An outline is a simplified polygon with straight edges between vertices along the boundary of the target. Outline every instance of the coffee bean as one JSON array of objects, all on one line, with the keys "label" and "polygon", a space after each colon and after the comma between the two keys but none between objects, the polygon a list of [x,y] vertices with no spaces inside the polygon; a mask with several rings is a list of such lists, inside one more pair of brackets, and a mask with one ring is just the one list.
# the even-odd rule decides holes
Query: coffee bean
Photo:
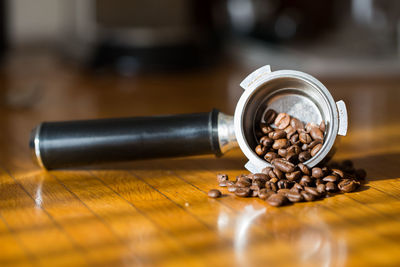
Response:
[{"label": "coffee bean", "polygon": [[[265,180],[265,181],[269,179],[270,178],[267,174],[263,173],[257,173],[253,174],[253,181],[255,180],[262,179],[260,180]],[[272,168],[269,168],[268,166],[268,168],[272,170]]]},{"label": "coffee bean", "polygon": [[279,129],[283,129],[287,127],[289,125],[291,118],[288,114],[284,113],[279,113],[276,118],[274,123],[277,127]]},{"label": "coffee bean", "polygon": [[278,154],[274,152],[267,152],[264,157],[264,159],[268,162],[272,162],[272,160],[273,160],[277,158],[278,158]]},{"label": "coffee bean", "polygon": [[303,200],[303,196],[298,192],[294,192],[292,191],[287,194],[287,197],[289,201],[294,203],[299,202]]},{"label": "coffee bean", "polygon": [[304,190],[308,193],[314,195],[315,197],[319,197],[320,195],[320,194],[317,189],[316,187],[304,187]]},{"label": "coffee bean", "polygon": [[317,187],[317,191],[321,194],[325,194],[326,190],[326,188],[325,184],[318,184]]},{"label": "coffee bean", "polygon": [[254,179],[252,183],[252,186],[256,186],[260,189],[265,187],[266,180],[262,179]]},{"label": "coffee bean", "polygon": [[290,145],[289,140],[281,138],[283,139],[278,139],[273,143],[272,148],[277,150],[278,149],[282,148],[286,148]]},{"label": "coffee bean", "polygon": [[284,159],[280,158],[275,158],[277,159],[272,160],[272,165],[273,163],[274,167],[282,171],[283,172],[287,173],[288,172],[293,172],[295,169],[295,165],[292,163]]},{"label": "coffee bean", "polygon": [[216,189],[212,189],[208,192],[208,196],[212,198],[217,198],[221,196],[222,195],[220,191]]},{"label": "coffee bean", "polygon": [[366,178],[367,174],[365,170],[363,169],[356,169],[355,174],[358,179],[364,180]]},{"label": "coffee bean", "polygon": [[271,145],[272,145],[274,141],[270,138],[267,136],[263,136],[262,138],[261,136],[260,143],[261,145],[267,148],[271,147]]},{"label": "coffee bean", "polygon": [[235,192],[235,195],[239,197],[246,197],[250,196],[251,192],[251,189],[248,187],[238,187]]},{"label": "coffee bean", "polygon": [[303,175],[300,180],[299,184],[302,186],[310,186],[312,183],[312,179],[309,177],[311,176]]},{"label": "coffee bean", "polygon": [[227,181],[221,181],[219,184],[220,187],[226,187],[227,185]]},{"label": "coffee bean", "polygon": [[292,118],[290,122],[290,125],[297,131],[299,129],[304,129],[304,125],[300,120],[296,118]]},{"label": "coffee bean", "polygon": [[313,167],[315,168],[312,168],[312,177],[317,178],[322,178],[324,174],[321,168],[317,167]]},{"label": "coffee bean", "polygon": [[335,183],[331,182],[327,182],[326,185],[326,191],[329,192],[333,192],[337,191],[337,187]]},{"label": "coffee bean", "polygon": [[[270,179],[270,182],[275,184],[278,180],[278,178],[276,177],[274,177]],[[274,174],[275,174],[275,173],[274,172]]]},{"label": "coffee bean", "polygon": [[307,145],[307,149],[311,149],[315,147],[317,144],[321,144],[323,142],[320,140],[315,140],[313,141]]},{"label": "coffee bean", "polygon": [[217,174],[217,180],[218,182],[227,181],[228,179],[228,175],[226,174]]},{"label": "coffee bean", "polygon": [[353,191],[357,189],[360,184],[359,182],[354,180],[348,179],[343,179],[338,185],[339,190],[344,193],[352,192]]},{"label": "coffee bean", "polygon": [[304,200],[309,201],[314,201],[316,198],[314,195],[309,193],[305,191],[302,191],[301,194],[303,196]]},{"label": "coffee bean", "polygon": [[[269,171],[273,169],[270,167],[266,167],[262,169],[261,172],[262,173],[267,175],[268,176]],[[269,178],[270,177],[266,178],[269,179]]]},{"label": "coffee bean", "polygon": [[287,180],[279,180],[277,183],[278,189],[288,189],[290,184],[289,183]]},{"label": "coffee bean", "polygon": [[273,171],[277,179],[283,179],[285,175],[284,174],[283,172],[276,168],[274,168]]},{"label": "coffee bean", "polygon": [[325,132],[326,128],[326,126],[325,121],[321,121],[320,126],[319,124],[319,129],[323,132]]},{"label": "coffee bean", "polygon": [[236,190],[238,188],[234,185],[230,185],[232,186],[228,186],[227,189],[229,192],[234,193]]},{"label": "coffee bean", "polygon": [[282,148],[278,150],[278,155],[282,157],[286,157],[286,156],[288,152],[288,150],[284,148]]},{"label": "coffee bean", "polygon": [[286,137],[286,132],[283,130],[277,129],[270,135],[273,137],[270,137],[274,140],[276,140],[281,139]]},{"label": "coffee bean", "polygon": [[290,190],[286,188],[281,188],[283,189],[280,189],[276,192],[279,194],[281,194],[287,197],[287,196],[290,191]]},{"label": "coffee bean", "polygon": [[235,182],[231,181],[226,181],[226,186],[231,186],[235,185]]},{"label": "coffee bean", "polygon": [[321,149],[322,148],[322,144],[319,144],[315,145],[312,149],[310,154],[312,155],[310,156],[315,156]]},{"label": "coffee bean", "polygon": [[290,139],[292,135],[296,133],[296,131],[293,127],[289,125],[290,126],[287,126],[284,130],[286,134],[286,136],[289,140]]},{"label": "coffee bean", "polygon": [[272,169],[269,173],[270,178],[273,179],[273,178],[277,179],[277,177],[274,171]]},{"label": "coffee bean", "polygon": [[311,158],[311,154],[307,151],[304,151],[300,153],[298,157],[298,158],[300,162],[304,162],[310,159]]},{"label": "coffee bean", "polygon": [[263,188],[265,189],[260,189],[258,193],[258,197],[261,199],[265,200],[274,193],[272,190],[270,190]]},{"label": "coffee bean", "polygon": [[250,196],[253,197],[258,197],[259,189],[255,190],[251,190]]},{"label": "coffee bean", "polygon": [[323,179],[315,179],[315,185],[318,186],[319,184],[323,184],[325,183],[321,180]]},{"label": "coffee bean", "polygon": [[264,119],[267,124],[270,124],[274,122],[276,118],[277,114],[275,110],[270,109],[268,110],[267,111],[264,116]]},{"label": "coffee bean", "polygon": [[244,176],[238,176],[237,178],[237,182],[241,182],[250,183],[251,185],[252,179],[248,178],[248,176],[246,175]]},{"label": "coffee bean", "polygon": [[291,145],[293,146],[289,146],[287,149],[288,154],[289,153],[293,153],[297,155],[301,152],[301,150],[299,146],[297,145]]},{"label": "coffee bean", "polygon": [[299,135],[297,134],[295,134],[290,137],[290,141],[292,145],[296,145],[300,143],[299,139]]},{"label": "coffee bean", "polygon": [[298,180],[301,176],[301,172],[299,171],[293,171],[295,172],[286,173],[286,178],[290,181],[294,181]]},{"label": "coffee bean", "polygon": [[322,131],[318,128],[320,127],[313,127],[312,129],[311,127],[310,133],[311,137],[315,140],[323,140],[324,136]]},{"label": "coffee bean", "polygon": [[327,176],[322,179],[324,182],[332,182],[334,183],[338,181],[338,176],[334,175],[329,175]]},{"label": "coffee bean", "polygon": [[298,162],[298,155],[296,153],[292,152],[288,152],[285,158],[288,161],[295,164],[296,163]]},{"label": "coffee bean", "polygon": [[270,126],[264,123],[261,123],[260,125],[260,129],[262,132],[262,133],[266,135],[272,132],[273,132],[273,128]]},{"label": "coffee bean", "polygon": [[307,151],[308,149],[308,144],[302,144],[301,148],[303,151]]},{"label": "coffee bean", "polygon": [[297,165],[301,172],[306,175],[310,175],[310,171],[307,166],[302,163],[300,163]]},{"label": "coffee bean", "polygon": [[330,169],[326,166],[325,166],[321,168],[324,174],[324,176],[328,175],[330,173]]},{"label": "coffee bean", "polygon": [[258,154],[256,155],[263,156],[266,154],[267,150],[267,148],[266,147],[261,145],[257,145],[256,149],[255,147],[255,152]]},{"label": "coffee bean", "polygon": [[297,189],[295,190],[302,191],[304,189],[303,186],[298,183],[295,183],[292,188],[293,189]]},{"label": "coffee bean", "polygon": [[265,187],[266,189],[276,192],[278,188],[277,187],[275,183],[270,181],[268,181],[267,183],[266,181]]},{"label": "coffee bean", "polygon": [[299,134],[299,140],[304,144],[308,144],[312,141],[311,136],[307,133],[303,132]]},{"label": "coffee bean", "polygon": [[306,124],[305,128],[308,133],[311,132],[312,129],[317,127],[318,129],[318,127],[315,123],[311,122],[310,122]]},{"label": "coffee bean", "polygon": [[249,187],[251,186],[251,182],[247,182],[247,181],[242,180],[237,182],[236,183],[236,187],[242,187],[240,188],[245,187]]},{"label": "coffee bean", "polygon": [[342,170],[338,169],[332,169],[332,173],[335,175],[340,176],[338,177],[343,178],[344,176],[344,174]]},{"label": "coffee bean", "polygon": [[268,197],[267,201],[269,205],[277,207],[286,204],[287,199],[284,195],[280,194],[272,194],[272,195]]}]

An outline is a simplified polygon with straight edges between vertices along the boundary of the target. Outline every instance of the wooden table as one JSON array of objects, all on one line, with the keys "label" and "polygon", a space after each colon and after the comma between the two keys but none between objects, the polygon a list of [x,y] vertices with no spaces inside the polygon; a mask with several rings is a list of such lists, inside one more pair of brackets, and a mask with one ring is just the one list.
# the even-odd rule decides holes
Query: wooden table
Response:
[{"label": "wooden table", "polygon": [[209,111],[214,107],[233,115],[235,104],[241,93],[238,83],[251,70],[239,67],[234,63],[225,63],[210,69],[180,73],[143,74],[131,77],[118,77],[110,74],[90,73],[62,62],[58,57],[38,54],[20,53],[11,56],[0,72],[0,143],[0,266],[82,266],[86,265],[105,266],[180,266],[400,266],[400,77],[379,78],[363,77],[342,80],[321,78],[337,100],[344,99],[348,105],[350,128],[336,155],[337,159],[351,158],[357,166],[368,171],[367,183],[357,192],[339,195],[311,203],[301,203],[280,208],[272,208],[258,198],[240,199],[230,195],[217,199],[207,198],[207,190],[217,187],[216,173],[226,173],[232,177],[246,172],[243,166],[246,161],[240,150],[235,150],[218,159],[208,156],[131,162],[81,170],[43,171],[32,163],[27,145],[30,129],[43,120],[65,120],[104,117],[183,113]]}]

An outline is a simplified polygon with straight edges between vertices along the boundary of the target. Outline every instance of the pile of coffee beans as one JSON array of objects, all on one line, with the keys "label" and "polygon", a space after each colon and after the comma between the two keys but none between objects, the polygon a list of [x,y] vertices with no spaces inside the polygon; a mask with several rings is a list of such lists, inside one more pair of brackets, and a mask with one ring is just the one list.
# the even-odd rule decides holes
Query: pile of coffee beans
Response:
[{"label": "pile of coffee beans", "polygon": [[[367,175],[363,169],[355,169],[352,162],[348,160],[338,163],[333,162],[328,165],[320,165],[310,169],[303,163],[318,153],[323,144],[325,127],[324,121],[319,125],[309,123],[305,126],[300,120],[291,117],[285,113],[278,114],[272,110],[268,110],[264,118],[265,122],[260,123],[260,129],[264,135],[259,140],[259,144],[254,151],[273,166],[264,168],[261,173],[250,174],[237,176],[235,180],[231,181],[226,174],[218,174],[217,179],[220,187],[226,187],[229,192],[239,197],[258,197],[266,201],[273,206],[280,206],[290,203],[305,201],[313,201],[339,192],[344,193],[352,192],[358,188]],[[209,197],[216,198],[222,195],[219,190],[213,189],[208,193]],[[273,121],[275,125],[271,125]]]}]

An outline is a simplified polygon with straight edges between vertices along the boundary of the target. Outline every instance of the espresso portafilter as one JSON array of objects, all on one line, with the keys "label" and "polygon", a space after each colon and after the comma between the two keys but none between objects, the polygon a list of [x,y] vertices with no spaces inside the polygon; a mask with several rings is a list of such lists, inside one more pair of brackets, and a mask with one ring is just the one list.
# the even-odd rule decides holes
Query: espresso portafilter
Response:
[{"label": "espresso portafilter", "polygon": [[277,112],[284,112],[304,122],[312,122],[318,124],[324,121],[326,125],[324,144],[316,155],[304,163],[309,167],[313,167],[334,153],[338,135],[346,135],[347,129],[347,111],[344,101],[335,102],[329,91],[320,81],[308,74],[302,72],[290,70],[281,70],[272,72],[269,65],[256,70],[245,78],[240,85],[244,90],[238,102],[233,116],[226,115],[215,109],[208,113],[204,113],[142,117],[56,122],[43,122],[33,129],[29,144],[35,161],[44,169],[51,169],[75,167],[101,163],[153,158],[174,157],[208,154],[222,155],[238,145],[249,161],[244,167],[254,174],[271,165],[256,154],[254,150],[258,143],[260,122],[264,122],[264,115],[268,109],[273,109]]}]

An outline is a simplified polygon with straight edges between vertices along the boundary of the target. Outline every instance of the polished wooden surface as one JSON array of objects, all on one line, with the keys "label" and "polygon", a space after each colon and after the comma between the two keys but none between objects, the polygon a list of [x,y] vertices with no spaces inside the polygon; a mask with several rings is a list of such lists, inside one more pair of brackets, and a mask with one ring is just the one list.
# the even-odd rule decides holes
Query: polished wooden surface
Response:
[{"label": "polished wooden surface", "polygon": [[246,161],[240,150],[235,150],[218,159],[208,156],[131,162],[83,169],[44,172],[32,163],[27,145],[30,129],[42,121],[199,112],[208,111],[215,107],[228,114],[233,114],[235,104],[242,91],[238,84],[251,70],[226,63],[207,70],[181,73],[162,73],[123,77],[100,73],[94,74],[64,63],[57,57],[44,54],[18,53],[9,57],[0,72],[0,152],[0,266],[202,266],[400,266],[400,79],[395,77],[378,78],[362,77],[342,80],[321,78],[337,100],[344,99],[348,105],[350,127],[347,136],[342,138],[336,159],[349,158],[368,172],[367,182],[358,192],[343,194],[312,203],[302,203],[280,208],[272,208],[259,199],[241,199],[228,195],[218,199],[208,199],[207,190],[217,187],[215,175],[224,171],[232,177],[245,172],[243,165]]}]

